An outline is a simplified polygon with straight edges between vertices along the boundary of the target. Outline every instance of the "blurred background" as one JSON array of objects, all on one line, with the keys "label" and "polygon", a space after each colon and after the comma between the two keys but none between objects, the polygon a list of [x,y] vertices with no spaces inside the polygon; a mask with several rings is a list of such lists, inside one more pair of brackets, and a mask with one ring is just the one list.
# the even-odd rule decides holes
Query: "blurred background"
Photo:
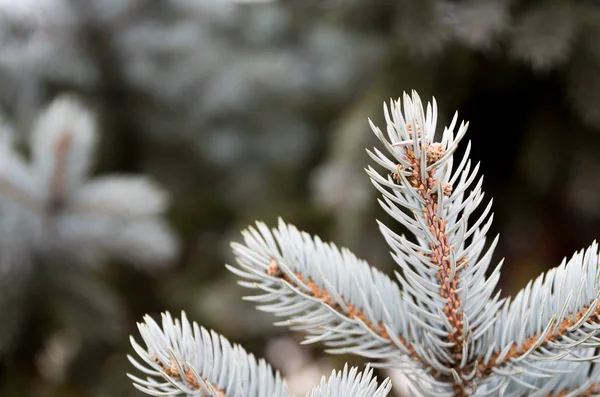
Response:
[{"label": "blurred background", "polygon": [[[287,377],[293,391],[301,395],[342,362],[362,363],[357,357],[327,357],[319,346],[300,347],[301,336],[271,325],[274,320],[240,299],[246,293],[223,265],[233,262],[228,243],[240,240],[240,231],[258,219],[274,226],[279,217],[350,250],[389,274],[395,268],[374,219],[394,224],[377,206],[375,192],[362,169],[370,162],[364,149],[376,144],[366,118],[382,126],[382,103],[415,88],[425,101],[435,95],[440,111],[438,125],[447,125],[456,109],[469,124],[473,158],[481,163],[486,194],[494,199],[495,222],[492,231],[502,235],[494,263],[506,258],[500,285],[505,296],[515,293],[531,279],[600,236],[600,2],[589,0],[119,0],[0,0],[0,115],[11,138],[1,145],[12,147],[41,174],[31,180],[0,163],[0,396],[140,396],[124,373],[135,372],[125,355],[133,353],[127,336],[138,337],[136,323],[145,314],[186,311],[190,318],[271,361]],[[36,139],[38,114],[63,93],[76,98],[96,116],[98,133],[95,151],[78,151],[91,166],[88,178],[125,174],[154,181],[146,196],[155,199],[159,189],[171,199],[159,206],[149,227],[136,223],[119,245],[91,243],[101,254],[88,267],[87,246],[58,243],[33,231],[40,213],[14,210],[25,206],[6,181],[29,187],[43,184],[44,163],[60,164],[58,143]],[[105,235],[112,233],[101,213],[59,226],[62,233],[77,235],[102,223]],[[52,209],[54,215],[72,210],[65,204]],[[36,200],[47,208],[49,196],[40,195]],[[134,196],[115,192],[114,201]],[[109,200],[105,192],[90,201]],[[128,243],[140,252],[132,255]]]}]

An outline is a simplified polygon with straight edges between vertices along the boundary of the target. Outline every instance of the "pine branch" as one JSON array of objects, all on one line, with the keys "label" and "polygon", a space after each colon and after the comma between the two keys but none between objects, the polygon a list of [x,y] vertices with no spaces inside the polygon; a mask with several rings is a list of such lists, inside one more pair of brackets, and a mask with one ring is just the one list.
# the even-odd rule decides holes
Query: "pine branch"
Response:
[{"label": "pine branch", "polygon": [[95,265],[108,257],[126,259],[136,264],[151,265],[168,264],[178,252],[178,244],[162,216],[166,209],[168,201],[166,192],[147,177],[135,175],[112,175],[88,180],[97,138],[93,116],[78,101],[70,97],[58,97],[39,116],[31,136],[30,146],[32,154],[29,164],[15,150],[8,130],[0,131],[0,209],[6,209],[22,218],[24,225],[22,238],[36,254],[46,257],[59,257]]},{"label": "pine branch", "polygon": [[[371,123],[371,127],[389,154],[376,149],[368,154],[390,173],[385,178],[369,166],[367,173],[382,195],[381,206],[413,236],[405,237],[380,222],[380,229],[400,269],[396,275],[400,286],[347,251],[313,237],[280,220],[278,228],[271,230],[261,222],[243,232],[244,243],[232,245],[239,267],[226,266],[241,278],[240,285],[257,290],[258,294],[245,298],[260,304],[259,308],[285,319],[277,323],[308,334],[307,342],[324,342],[330,352],[358,354],[403,370],[412,392],[426,396],[554,397],[595,395],[600,393],[600,356],[597,351],[600,341],[600,255],[596,243],[530,283],[512,299],[501,300],[496,289],[501,263],[486,276],[497,240],[486,242],[492,219],[490,201],[477,217],[473,216],[483,202],[482,179],[477,179],[478,166],[471,167],[468,145],[460,162],[454,163],[453,155],[466,131],[467,124],[462,123],[455,134],[457,116],[444,131],[439,142],[435,142],[437,109],[434,101],[425,112],[417,93],[385,108],[387,135]],[[316,396],[328,387],[326,395],[347,395],[335,374],[328,385],[323,383]],[[348,378],[352,384],[370,386],[350,372]],[[169,368],[170,363],[166,354],[161,364]],[[183,380],[183,368],[174,373]]]},{"label": "pine branch", "polygon": [[493,218],[490,214],[491,201],[486,207],[480,217],[471,222],[471,216],[483,200],[481,189],[482,179],[473,187],[479,166],[472,168],[468,159],[470,144],[457,167],[453,170],[453,155],[469,124],[461,124],[455,134],[457,115],[444,131],[440,142],[434,142],[437,117],[437,103],[428,104],[426,113],[417,94],[413,92],[412,98],[404,95],[404,113],[400,101],[392,102],[389,109],[384,107],[387,129],[387,138],[378,127],[371,123],[372,128],[394,160],[376,149],[368,154],[391,173],[386,179],[370,167],[367,171],[374,185],[383,194],[382,207],[415,236],[413,242],[380,223],[382,234],[392,249],[394,258],[401,268],[398,278],[414,312],[412,326],[417,337],[413,346],[425,365],[435,370],[438,378],[449,384],[456,395],[464,395],[476,373],[470,365],[477,356],[477,345],[485,342],[487,330],[495,322],[494,314],[500,302],[493,292],[499,277],[499,265],[487,280],[485,276],[497,240],[483,253],[487,234]]},{"label": "pine branch", "polygon": [[588,249],[575,254],[568,262],[564,260],[561,265],[538,277],[517,294],[512,302],[508,301],[498,316],[498,320],[492,334],[495,339],[492,346],[493,353],[479,365],[480,375],[490,374],[500,367],[509,367],[502,370],[508,375],[545,373],[549,368],[537,364],[551,360],[572,361],[576,362],[582,360],[581,354],[587,354],[586,361],[597,360],[600,356],[589,356],[600,343],[597,333],[600,328],[600,290],[599,286],[600,262],[598,251],[598,244],[594,242]]},{"label": "pine branch", "polygon": [[[131,342],[142,363],[128,355],[131,363],[140,371],[149,376],[145,379],[129,374],[136,388],[147,394],[155,396],[180,395],[211,397],[289,397],[285,382],[263,359],[257,360],[238,345],[232,345],[227,339],[188,321],[184,312],[180,320],[172,318],[169,313],[163,313],[162,318],[162,327],[149,316],[145,316],[144,322],[138,324],[139,331],[146,345],[145,349],[131,338]],[[335,372],[328,378],[323,377],[320,384],[305,397],[385,397],[392,386],[387,378],[379,386],[370,368],[361,373],[355,368],[345,366],[343,371]]]},{"label": "pine branch", "polygon": [[126,218],[156,215],[163,213],[167,208],[169,200],[165,191],[153,181],[141,176],[119,175],[113,176],[98,177],[86,182],[75,194],[73,210],[77,212],[98,212]]},{"label": "pine branch", "polygon": [[231,244],[240,268],[228,266],[229,270],[246,280],[238,283],[244,287],[263,290],[264,294],[245,298],[260,303],[260,309],[288,319],[276,324],[288,326],[292,329],[306,331],[310,336],[306,342],[324,342],[332,353],[352,353],[375,359],[384,359],[401,365],[406,362],[405,356],[414,354],[408,343],[408,316],[398,288],[388,277],[374,269],[345,249],[339,250],[335,245],[322,242],[319,238],[313,238],[280,220],[278,229],[269,230],[262,222],[243,232],[244,244]]},{"label": "pine branch", "polygon": [[44,195],[49,205],[49,210],[55,211],[63,206],[68,197],[84,180],[90,169],[97,137],[94,117],[73,97],[64,96],[52,102],[38,118],[34,127],[31,139],[32,162],[31,166],[32,172],[38,179],[40,194]]},{"label": "pine branch", "polygon": [[[378,128],[371,124],[373,130],[393,157],[394,162],[377,150],[368,154],[392,174],[385,179],[371,168],[367,170],[376,188],[383,194],[382,207],[413,234],[416,241],[411,241],[381,225],[384,237],[394,251],[393,256],[401,267],[398,277],[414,311],[419,313],[411,325],[422,339],[411,345],[426,365],[436,370],[434,377],[444,383],[451,383],[453,395],[460,396],[474,394],[478,383],[487,384],[489,393],[510,388],[511,381],[535,389],[541,387],[534,382],[528,383],[524,378],[557,372],[559,364],[536,368],[535,360],[556,360],[591,361],[597,357],[577,356],[573,350],[580,347],[589,348],[599,345],[595,333],[599,326],[587,320],[598,315],[597,248],[595,244],[586,254],[580,253],[567,265],[551,271],[543,285],[541,279],[517,296],[512,305],[492,295],[499,277],[500,264],[489,278],[485,276],[497,238],[483,254],[487,234],[491,223],[491,201],[475,221],[468,219],[482,202],[481,178],[473,188],[478,168],[470,169],[469,145],[459,165],[454,170],[452,156],[468,125],[461,124],[455,137],[456,115],[438,143],[434,142],[437,105],[428,105],[425,114],[419,97],[414,92],[412,98],[405,95],[403,113],[399,101],[392,104],[390,112],[385,108],[388,140]],[[551,390],[566,389],[565,385],[559,382]],[[502,380],[503,376],[511,377],[510,381]]]},{"label": "pine branch", "polygon": [[[162,318],[162,328],[149,315],[144,318],[145,322],[137,325],[146,346],[145,350],[131,338],[131,342],[136,352],[144,362],[140,363],[130,356],[129,360],[139,370],[150,377],[144,380],[133,375],[127,374],[134,382],[134,386],[147,394],[156,396],[185,394],[215,397],[238,396],[249,397],[267,395],[276,397],[288,395],[287,388],[278,373],[274,374],[270,367],[262,360],[257,361],[253,356],[248,354],[239,346],[230,344],[225,338],[189,322],[183,312],[181,320],[173,319],[169,313],[163,313]],[[155,378],[164,378],[162,383]]]}]

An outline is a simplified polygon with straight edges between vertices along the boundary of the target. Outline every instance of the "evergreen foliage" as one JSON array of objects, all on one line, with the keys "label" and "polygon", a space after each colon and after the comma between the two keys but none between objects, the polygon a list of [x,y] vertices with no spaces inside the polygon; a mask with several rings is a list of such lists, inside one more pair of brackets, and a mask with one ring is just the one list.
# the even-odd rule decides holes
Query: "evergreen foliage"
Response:
[{"label": "evergreen foliage", "polygon": [[[416,92],[384,107],[386,132],[370,123],[383,148],[367,152],[385,174],[369,166],[366,171],[382,197],[379,204],[410,234],[399,234],[380,221],[380,230],[398,266],[395,282],[346,250],[301,231],[281,220],[277,228],[271,229],[261,222],[243,232],[244,242],[231,245],[239,265],[227,267],[241,278],[239,284],[257,292],[246,299],[256,302],[259,308],[281,318],[276,324],[307,333],[306,342],[323,342],[331,353],[350,353],[369,358],[375,365],[399,368],[407,375],[414,395],[435,396],[585,396],[600,394],[600,373],[597,366],[600,278],[598,247],[596,243],[531,282],[513,298],[502,299],[496,290],[501,264],[490,266],[497,238],[490,240],[487,235],[492,221],[491,201],[485,202],[477,166],[469,160],[470,144],[461,158],[453,157],[469,126],[458,122],[457,114],[436,141],[437,107],[435,100],[424,107]],[[133,364],[150,377],[145,380],[132,376],[135,386],[151,395],[264,396],[286,395],[284,383],[269,367],[218,336],[189,323],[185,317],[175,320],[165,313],[162,328],[149,317],[139,326],[146,348],[131,341],[145,364]],[[361,375],[345,369],[317,387],[312,395],[379,396],[388,392],[387,380],[377,390],[369,370]]]}]

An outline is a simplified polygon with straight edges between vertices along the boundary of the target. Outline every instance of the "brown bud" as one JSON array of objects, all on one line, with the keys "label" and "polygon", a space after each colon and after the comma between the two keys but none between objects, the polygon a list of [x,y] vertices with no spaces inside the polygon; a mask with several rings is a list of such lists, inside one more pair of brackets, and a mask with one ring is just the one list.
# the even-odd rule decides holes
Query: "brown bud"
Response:
[{"label": "brown bud", "polygon": [[281,269],[280,269],[276,259],[275,258],[271,258],[266,272],[269,276],[277,277],[281,276]]},{"label": "brown bud", "polygon": [[452,193],[453,188],[451,184],[449,183],[445,183],[443,186],[443,192],[444,196],[450,196]]},{"label": "brown bud", "polygon": [[445,150],[442,144],[438,142],[434,143],[433,143],[427,147],[426,152],[427,158],[427,162],[428,164],[432,164],[434,163],[443,157],[445,153]]}]

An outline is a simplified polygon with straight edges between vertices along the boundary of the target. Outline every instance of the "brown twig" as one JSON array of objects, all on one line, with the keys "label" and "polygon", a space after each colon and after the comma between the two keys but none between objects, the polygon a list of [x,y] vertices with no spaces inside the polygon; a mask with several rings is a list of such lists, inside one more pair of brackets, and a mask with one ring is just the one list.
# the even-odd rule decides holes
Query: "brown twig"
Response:
[{"label": "brown twig", "polygon": [[[425,202],[423,210],[424,219],[436,241],[428,244],[432,251],[429,255],[430,262],[439,266],[435,277],[440,287],[440,296],[446,301],[443,312],[453,328],[447,338],[453,345],[450,352],[454,363],[460,362],[462,358],[463,324],[463,312],[459,309],[462,305],[458,291],[458,283],[461,271],[456,269],[452,276],[452,265],[450,257],[451,248],[449,242],[449,237],[446,233],[447,221],[442,217],[438,217],[438,196],[435,175],[436,169],[434,168],[426,172],[426,178],[422,177],[421,165],[410,145],[407,145],[404,150],[407,159],[410,165],[408,181],[417,191],[419,195]],[[431,165],[443,157],[446,152],[440,143],[431,143],[426,146],[426,165]],[[457,383],[453,379],[449,379],[453,384],[453,389],[456,396],[467,396],[466,385]],[[452,185],[446,184],[442,188],[443,195],[450,195],[452,191]],[[464,264],[468,258],[461,258],[456,262],[457,267]],[[421,137],[420,130],[417,126],[417,136]],[[398,174],[394,176],[397,181],[401,180]],[[412,133],[412,126],[408,125],[408,130]]]},{"label": "brown twig", "polygon": [[[329,292],[325,288],[321,288],[309,277],[297,272],[293,273],[304,285],[310,289],[312,296],[321,300],[331,308],[337,312],[353,320],[358,319],[379,336],[384,339],[388,340],[390,343],[394,343],[392,339],[386,330],[384,324],[380,322],[376,324],[369,321],[364,313],[363,309],[357,307],[349,302],[342,296],[340,296],[348,310],[345,310],[337,303],[333,301]],[[289,276],[281,271],[275,258],[271,258],[269,265],[266,273],[272,276],[279,277],[295,287],[299,287],[295,281]],[[409,352],[412,357],[420,361],[413,347],[403,338],[399,335],[398,339]]]},{"label": "brown twig", "polygon": [[[198,381],[197,381],[193,372],[191,369],[184,369],[184,374],[180,374],[179,368],[184,368],[184,365],[179,361],[179,366],[172,360],[174,359],[169,359],[170,366],[165,365],[157,358],[159,357],[155,356],[153,358],[155,362],[162,366],[163,372],[168,376],[178,381],[185,381],[188,385],[194,389],[198,390],[202,390],[203,388]],[[206,380],[202,380],[206,385],[207,387],[212,389],[216,393],[218,397],[228,397],[223,389],[219,389]],[[208,394],[202,394],[201,397],[208,397]]]}]

